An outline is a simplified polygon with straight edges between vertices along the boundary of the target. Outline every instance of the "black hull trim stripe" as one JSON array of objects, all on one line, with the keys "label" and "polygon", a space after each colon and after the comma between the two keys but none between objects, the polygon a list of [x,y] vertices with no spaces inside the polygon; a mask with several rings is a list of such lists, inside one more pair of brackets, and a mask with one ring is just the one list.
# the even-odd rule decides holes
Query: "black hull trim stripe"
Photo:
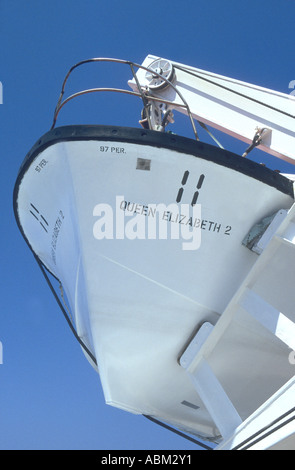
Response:
[{"label": "black hull trim stripe", "polygon": [[105,140],[134,143],[140,145],[148,145],[160,148],[167,148],[181,153],[190,154],[205,160],[213,162],[244,174],[270,186],[274,187],[280,191],[293,197],[293,183],[285,177],[274,171],[259,164],[228,151],[208,144],[184,137],[172,134],[134,128],[110,126],[90,125],[73,125],[56,128],[44,134],[32,148],[25,158],[19,172],[16,184],[16,187],[28,167],[37,156],[46,148],[59,142],[72,141],[94,140],[101,141]]}]

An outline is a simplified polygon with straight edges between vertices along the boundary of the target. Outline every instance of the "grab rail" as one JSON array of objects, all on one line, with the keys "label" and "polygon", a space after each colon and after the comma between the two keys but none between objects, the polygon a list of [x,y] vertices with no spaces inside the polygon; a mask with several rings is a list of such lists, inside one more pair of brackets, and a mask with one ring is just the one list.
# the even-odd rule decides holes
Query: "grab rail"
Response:
[{"label": "grab rail", "polygon": [[[159,77],[167,83],[167,85],[171,86],[180,98],[183,104],[179,104],[160,98],[154,96],[146,89],[141,87],[139,83],[133,67],[135,67],[150,71],[150,69],[141,65],[137,64],[133,62],[120,59],[106,58],[94,58],[81,61],[71,67],[66,75],[62,85],[62,89],[55,108],[52,126],[51,129],[55,127],[58,115],[63,106],[76,97],[86,94],[96,92],[114,92],[123,93],[139,97],[142,99],[150,129],[151,125],[149,119],[149,114],[147,111],[148,102],[155,101],[176,107],[185,108],[191,123],[195,137],[199,140],[194,121],[188,104],[179,91],[169,80],[160,74],[153,70],[153,74]],[[93,88],[80,91],[71,95],[62,102],[64,96],[66,83],[74,69],[85,64],[93,62],[104,62],[111,62],[129,65],[139,91],[137,92],[123,89],[113,88]]]}]

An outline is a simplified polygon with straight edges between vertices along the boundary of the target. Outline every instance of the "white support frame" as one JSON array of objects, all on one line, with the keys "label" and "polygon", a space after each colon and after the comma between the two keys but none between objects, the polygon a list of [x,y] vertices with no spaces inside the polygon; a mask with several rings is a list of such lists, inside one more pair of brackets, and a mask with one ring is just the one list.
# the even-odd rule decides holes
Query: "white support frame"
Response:
[{"label": "white support frame", "polygon": [[[161,58],[168,61],[174,66],[176,74],[174,85],[188,104],[192,114],[195,119],[204,123],[245,142],[251,144],[257,129],[266,129],[265,135],[259,148],[277,157],[295,164],[295,151],[294,147],[295,133],[294,127],[295,107],[295,96],[279,92],[192,67],[169,60]],[[167,100],[178,105],[183,104],[173,88],[169,87],[165,89],[150,89],[150,93],[157,98]],[[149,84],[145,70],[139,69],[136,75],[141,87],[147,90]],[[159,56],[148,55],[141,65],[148,68]],[[128,81],[131,88],[138,91],[135,79]],[[187,109],[175,107],[175,109],[187,114]]]},{"label": "white support frame", "polygon": [[247,288],[244,293],[239,302],[239,305],[275,336],[285,343],[289,347],[295,351],[295,324],[282,313],[277,310],[257,294],[253,291]]},{"label": "white support frame", "polygon": [[[215,326],[208,323],[203,324],[180,358],[180,365],[184,368],[221,434],[224,442],[230,442],[230,446],[235,446],[235,438],[242,429],[242,436],[252,436],[252,429],[261,426],[255,422],[254,416],[260,416],[258,409],[243,422],[234,406],[211,367],[209,363],[210,356],[219,342],[223,340],[223,336],[234,319],[237,312],[242,310],[256,320],[266,329],[290,348],[295,350],[295,323],[269,303],[252,289],[259,278],[268,267],[268,262],[274,255],[277,249],[284,243],[292,251],[295,246],[295,203],[288,212],[281,212],[279,219],[275,221],[273,227],[269,227],[272,237],[267,237],[267,243],[263,244],[263,249],[252,269],[245,279]],[[286,428],[271,437],[273,443],[277,444],[280,440],[284,441],[289,435],[295,434],[295,426],[293,422],[291,431]],[[281,412],[281,407],[276,405],[271,397],[267,404],[261,405],[261,410],[268,410],[268,403],[272,403],[271,420],[276,419]],[[294,395],[289,399],[289,388],[285,386],[276,394],[283,399],[286,387],[286,397],[287,409],[291,409],[294,404]],[[290,382],[294,390],[295,375]],[[249,427],[246,423],[252,423]]]},{"label": "white support frame", "polygon": [[206,340],[213,329],[212,325],[206,321],[201,327],[183,354],[180,359],[180,364],[186,371],[201,399],[224,439],[231,435],[236,427],[242,423],[242,420],[234,406],[205,358],[199,353]]}]

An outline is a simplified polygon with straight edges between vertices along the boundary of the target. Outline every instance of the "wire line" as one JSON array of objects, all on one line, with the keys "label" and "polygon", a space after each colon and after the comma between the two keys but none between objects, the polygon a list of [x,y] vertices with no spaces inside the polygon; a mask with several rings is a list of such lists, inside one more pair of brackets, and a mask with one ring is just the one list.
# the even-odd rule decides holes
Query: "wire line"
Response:
[{"label": "wire line", "polygon": [[247,99],[280,113],[292,118],[295,119],[295,116],[288,113],[265,103],[261,101],[254,98],[248,96],[240,92],[231,89],[225,86],[214,81],[204,77],[198,74],[188,70],[184,68],[174,64],[174,67],[182,71],[214,85],[221,88],[240,96]]}]

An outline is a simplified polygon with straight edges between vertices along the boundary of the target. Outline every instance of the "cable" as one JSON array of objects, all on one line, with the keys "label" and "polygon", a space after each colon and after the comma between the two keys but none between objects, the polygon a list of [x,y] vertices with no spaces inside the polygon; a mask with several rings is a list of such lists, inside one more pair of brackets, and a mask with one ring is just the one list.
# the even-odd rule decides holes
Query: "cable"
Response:
[{"label": "cable", "polygon": [[194,76],[200,79],[226,90],[235,94],[264,106],[275,111],[285,115],[294,119],[295,119],[295,116],[288,113],[279,109],[269,105],[256,99],[243,94],[244,93],[238,92],[207,78],[206,78],[186,69],[174,64],[174,67],[184,72]]},{"label": "cable", "polygon": [[197,440],[181,432],[154,418],[148,415],[143,415],[144,417],[153,422],[161,426],[190,441],[202,447],[207,450],[214,450],[209,446],[208,446]]},{"label": "cable", "polygon": [[[295,419],[295,416],[293,416],[265,434],[262,433],[290,414],[295,411],[295,407],[294,407],[269,424],[252,435],[237,446],[231,450],[246,450],[282,427]],[[77,340],[81,346],[89,356],[96,366],[97,364],[96,359],[78,335],[56,292],[47,274],[43,265],[34,253],[34,256],[41,270],[46,281],[50,288],[71,330]],[[213,448],[195,439],[148,415],[142,415],[147,419],[176,434],[190,441],[207,450],[213,450]],[[252,441],[256,436],[256,440]]]},{"label": "cable", "polygon": [[275,428],[251,442],[246,446],[241,449],[242,450],[246,450],[248,449],[260,441],[264,439],[275,432],[279,429],[286,425],[295,419],[295,417],[291,417],[293,418],[290,418],[283,423],[279,425]]},{"label": "cable", "polygon": [[[47,274],[43,265],[36,255],[34,253],[34,256],[51,291],[53,294],[72,332],[77,340],[81,346],[89,356],[96,366],[97,364],[96,359],[78,335],[71,321],[56,292]],[[207,450],[213,450],[212,448],[189,436],[147,415],[143,415],[144,417],[157,424],[191,441]]]},{"label": "cable", "polygon": [[[63,96],[65,92],[65,86],[68,79],[73,70],[82,65],[92,62],[111,62],[128,65],[130,68],[133,76],[138,88],[139,93],[126,91],[123,92],[126,93],[141,97],[145,108],[146,108],[148,101],[152,101],[154,100],[169,103],[167,100],[161,100],[143,91],[139,83],[135,72],[133,66],[150,72],[149,68],[129,61],[109,58],[93,58],[91,59],[83,60],[72,66],[68,72],[63,82],[61,91],[55,108],[52,126],[52,130],[55,126],[58,114],[63,105],[73,98],[79,95],[95,91],[123,91],[121,90],[111,89],[107,88],[103,89],[98,88],[87,90],[73,94],[73,95],[62,102]],[[170,103],[176,106],[186,108],[188,117],[189,117],[196,140],[198,141],[199,139],[193,118],[188,104],[176,86],[156,71],[152,73],[163,79],[168,85],[172,87],[181,100],[183,104]]]},{"label": "cable", "polygon": [[199,124],[209,135],[219,147],[219,148],[224,149],[224,148],[218,140],[211,132],[203,122],[199,121],[197,121]]},{"label": "cable", "polygon": [[[295,417],[294,416],[290,418],[279,425],[265,434],[261,434],[265,431],[266,431],[280,421],[295,411],[295,407],[294,407],[264,427],[249,437],[232,449],[233,450],[246,450],[253,445],[258,442],[290,422],[295,419]],[[258,437],[257,439],[251,442],[250,441],[256,437]],[[242,448],[243,449],[240,448],[246,444],[248,444],[248,445]]]},{"label": "cable", "polygon": [[34,253],[34,256],[41,270],[46,281],[50,288],[50,289],[54,296],[66,320],[72,332],[77,340],[81,346],[83,348],[95,365],[97,365],[97,363],[96,359],[79,336],[72,323],[58,296],[48,276],[47,275],[43,265]]}]

